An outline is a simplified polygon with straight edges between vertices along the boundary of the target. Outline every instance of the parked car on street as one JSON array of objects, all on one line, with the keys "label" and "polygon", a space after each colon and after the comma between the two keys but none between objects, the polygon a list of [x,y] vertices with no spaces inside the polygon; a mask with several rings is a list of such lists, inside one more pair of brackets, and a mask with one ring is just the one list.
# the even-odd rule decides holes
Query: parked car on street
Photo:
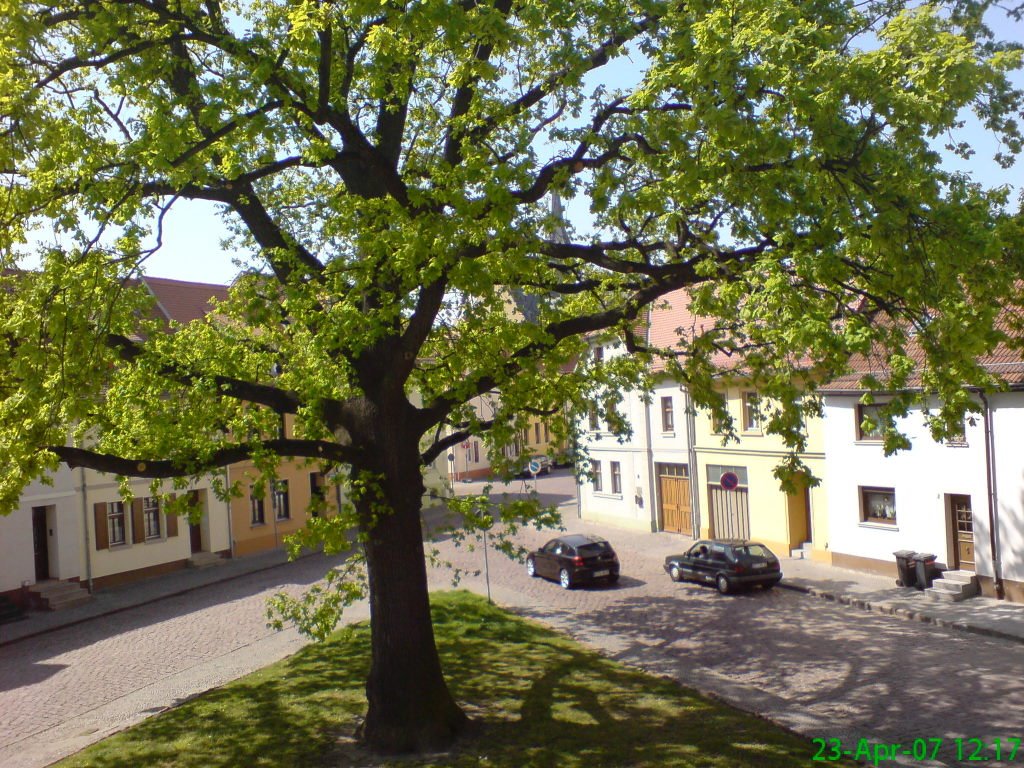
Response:
[{"label": "parked car on street", "polygon": [[663,567],[673,581],[691,580],[715,585],[721,594],[726,594],[741,586],[760,586],[768,590],[779,582],[783,576],[778,558],[763,544],[740,539],[698,540],[686,553],[667,556]]},{"label": "parked car on street", "polygon": [[522,458],[522,468],[519,474],[524,477],[528,477],[534,474],[531,470],[531,464],[536,464],[539,468],[536,474],[539,475],[543,474],[546,475],[550,474],[552,466],[551,458],[546,455],[541,454]]},{"label": "parked car on street", "polygon": [[570,589],[579,584],[603,579],[613,584],[619,580],[620,563],[610,543],[601,537],[575,534],[561,536],[550,541],[541,548],[528,555],[526,566],[528,575],[532,577],[540,576],[558,581],[564,589]]}]

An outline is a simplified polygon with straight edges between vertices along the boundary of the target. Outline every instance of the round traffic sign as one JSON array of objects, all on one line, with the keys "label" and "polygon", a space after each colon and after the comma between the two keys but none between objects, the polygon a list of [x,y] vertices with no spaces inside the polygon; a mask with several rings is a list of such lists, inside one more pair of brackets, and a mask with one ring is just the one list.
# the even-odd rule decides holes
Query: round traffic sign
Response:
[{"label": "round traffic sign", "polygon": [[719,481],[723,490],[735,490],[739,484],[738,476],[734,472],[728,471],[722,474]]},{"label": "round traffic sign", "polygon": [[541,468],[541,465],[539,461],[535,459],[531,459],[529,463],[528,468],[531,473],[535,475],[539,473]]}]

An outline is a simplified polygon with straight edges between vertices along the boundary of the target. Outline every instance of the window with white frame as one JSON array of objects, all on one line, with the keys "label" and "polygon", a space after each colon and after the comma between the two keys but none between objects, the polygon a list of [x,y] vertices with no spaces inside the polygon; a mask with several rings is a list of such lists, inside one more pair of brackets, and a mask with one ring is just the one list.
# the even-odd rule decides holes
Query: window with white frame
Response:
[{"label": "window with white frame", "polygon": [[661,406],[662,432],[673,432],[675,428],[674,423],[674,411],[673,398],[670,396],[665,396],[661,398]]},{"label": "window with white frame", "polygon": [[265,524],[265,511],[263,498],[255,495],[255,486],[250,486],[251,525],[260,525]]},{"label": "window with white frame", "polygon": [[289,487],[287,480],[279,480],[275,482],[272,500],[274,513],[277,520],[290,519]]},{"label": "window with white frame", "polygon": [[142,502],[145,537],[148,540],[161,538],[161,517],[160,506],[158,497],[144,497]]},{"label": "window with white frame", "polygon": [[110,546],[119,545],[127,544],[125,506],[123,501],[116,501],[108,503],[107,508],[108,542]]},{"label": "window with white frame", "polygon": [[760,400],[759,395],[755,392],[750,391],[742,393],[742,423],[744,432],[755,432],[760,431],[761,427]]},{"label": "window with white frame", "polygon": [[603,489],[602,470],[602,462],[597,460],[591,460],[591,470],[590,474],[593,485],[593,490],[600,493]]},{"label": "window with white frame", "polygon": [[621,471],[620,462],[610,462],[611,490],[612,494],[619,494],[622,492],[621,481]]},{"label": "window with white frame", "polygon": [[598,408],[594,405],[591,405],[588,410],[589,430],[596,433],[600,429]]}]

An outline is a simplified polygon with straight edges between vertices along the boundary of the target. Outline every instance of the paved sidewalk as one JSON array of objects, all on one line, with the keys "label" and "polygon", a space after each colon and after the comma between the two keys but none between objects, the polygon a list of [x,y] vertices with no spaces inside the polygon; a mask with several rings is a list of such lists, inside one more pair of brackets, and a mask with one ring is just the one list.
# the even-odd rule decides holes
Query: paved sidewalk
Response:
[{"label": "paved sidewalk", "polygon": [[188,568],[168,574],[106,590],[96,591],[91,602],[59,611],[29,611],[22,620],[0,625],[0,646],[100,617],[110,615],[159,600],[187,593],[215,583],[236,579],[253,573],[281,566],[288,562],[287,554],[283,549],[232,559],[224,559],[223,564],[199,569]]}]

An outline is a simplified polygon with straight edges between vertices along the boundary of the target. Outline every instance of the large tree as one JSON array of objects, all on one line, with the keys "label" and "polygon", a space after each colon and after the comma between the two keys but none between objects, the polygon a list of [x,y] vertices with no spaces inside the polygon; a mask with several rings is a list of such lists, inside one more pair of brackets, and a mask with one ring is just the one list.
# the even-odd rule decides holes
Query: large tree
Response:
[{"label": "large tree", "polygon": [[[0,350],[0,501],[8,513],[26,484],[65,463],[132,477],[189,477],[249,457],[271,476],[279,457],[304,458],[345,472],[368,573],[373,655],[364,737],[374,749],[411,750],[448,743],[467,721],[445,685],[431,630],[420,518],[423,467],[473,433],[508,444],[528,415],[584,402],[641,373],[643,353],[633,332],[645,306],[671,290],[691,286],[697,312],[723,319],[718,327],[671,353],[700,404],[715,403],[711,354],[737,348],[781,408],[772,424],[799,448],[802,400],[789,372],[795,363],[815,371],[803,387],[843,369],[848,355],[879,341],[893,350],[898,386],[905,338],[914,331],[927,354],[924,387],[962,409],[961,384],[979,380],[973,356],[997,341],[990,320],[1011,291],[1006,250],[1015,229],[1001,218],[1006,195],[942,170],[939,149],[969,153],[955,133],[969,108],[1004,142],[1004,161],[1021,149],[1013,114],[1021,105],[1005,76],[1021,58],[985,35],[977,5],[869,0],[365,0],[3,0],[0,4],[0,240],[5,277]],[[232,232],[232,250],[249,265],[215,314],[169,333],[151,323],[137,278],[161,240],[164,215],[181,200],[215,204]],[[561,372],[600,333],[619,334],[638,356]],[[559,229],[546,201],[555,193],[590,215]],[[498,390],[500,409],[485,421],[468,406],[475,396]],[[529,314],[508,311],[514,296],[532,297]],[[878,311],[902,322],[874,323]],[[232,258],[211,244],[209,258]],[[277,430],[287,414],[295,429]]]}]

